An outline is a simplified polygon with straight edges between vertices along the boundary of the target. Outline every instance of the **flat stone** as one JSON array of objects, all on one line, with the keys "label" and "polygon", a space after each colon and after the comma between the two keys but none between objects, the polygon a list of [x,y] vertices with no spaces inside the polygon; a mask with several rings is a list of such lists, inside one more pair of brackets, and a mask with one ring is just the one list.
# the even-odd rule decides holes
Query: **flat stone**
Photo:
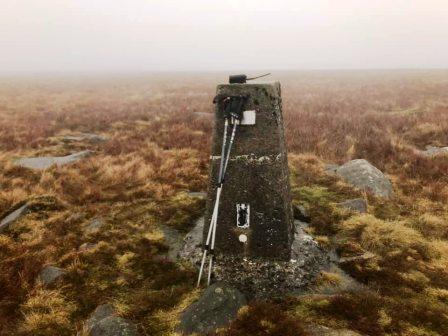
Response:
[{"label": "flat stone", "polygon": [[138,332],[136,326],[131,322],[121,317],[117,316],[110,316],[105,318],[94,324],[89,333],[90,336],[137,336]]},{"label": "flat stone", "polygon": [[45,266],[40,272],[38,277],[43,284],[45,286],[49,286],[56,282],[61,277],[67,273],[62,269],[54,266],[49,265],[51,266]]},{"label": "flat stone", "polygon": [[24,158],[16,160],[15,164],[19,166],[32,169],[43,170],[48,168],[54,165],[61,166],[69,164],[74,163],[91,154],[92,152],[88,150],[83,151],[79,152],[69,155],[60,157],[38,157]]},{"label": "flat stone", "polygon": [[98,306],[88,319],[85,324],[85,329],[86,327],[89,332],[91,330],[93,326],[102,320],[107,317],[116,315],[116,312],[114,307],[110,304],[103,304],[99,306]]},{"label": "flat stone", "polygon": [[91,250],[95,248],[97,244],[91,243],[84,243],[79,247],[79,251],[81,252],[85,252]]},{"label": "flat stone", "polygon": [[224,283],[215,283],[207,288],[199,299],[188,307],[181,315],[178,331],[186,335],[194,333],[204,334],[212,331],[218,328],[227,326],[236,316],[239,309],[246,304],[246,300],[243,294],[236,289]]},{"label": "flat stone", "polygon": [[188,192],[188,196],[193,197],[205,199],[207,195],[207,193],[205,192]]},{"label": "flat stone", "polygon": [[183,245],[183,235],[179,233],[179,231],[163,224],[160,228],[164,235],[164,239],[169,248],[167,255],[168,260],[172,261],[176,261],[178,258],[179,251],[180,251]]},{"label": "flat stone", "polygon": [[338,206],[349,210],[361,213],[366,213],[367,211],[367,203],[365,199],[361,198],[356,198],[358,199],[350,199],[340,203],[337,203]]},{"label": "flat stone", "polygon": [[439,155],[448,155],[448,147],[441,147],[427,146],[425,151],[420,152],[425,156],[429,157],[433,157]]},{"label": "flat stone", "polygon": [[363,159],[358,159],[356,160],[352,160],[337,168],[336,173],[344,179],[348,183],[360,189],[370,192],[379,197],[388,198],[392,196],[393,192],[392,185],[390,181],[382,172],[367,161]]},{"label": "flat stone", "polygon": [[179,253],[180,258],[188,260],[193,264],[197,266],[200,262],[202,254],[203,229],[204,227],[204,217],[200,217],[196,222],[194,226],[191,230],[185,237],[183,241],[183,245]]},{"label": "flat stone", "polygon": [[106,141],[108,138],[104,136],[90,133],[78,133],[80,134],[68,135],[65,136],[61,139],[65,142],[79,142],[86,141],[92,143],[98,143]]},{"label": "flat stone", "polygon": [[104,224],[103,220],[100,218],[94,218],[89,222],[85,228],[86,232],[89,233],[96,233],[100,231]]},{"label": "flat stone", "polygon": [[26,213],[29,209],[28,204],[24,204],[19,208],[12,212],[1,220],[0,225],[0,233],[9,228],[11,224],[12,224]]},{"label": "flat stone", "polygon": [[360,336],[362,335],[358,333],[348,329],[334,329],[319,325],[311,325],[307,327],[307,331],[312,335],[310,336]]}]

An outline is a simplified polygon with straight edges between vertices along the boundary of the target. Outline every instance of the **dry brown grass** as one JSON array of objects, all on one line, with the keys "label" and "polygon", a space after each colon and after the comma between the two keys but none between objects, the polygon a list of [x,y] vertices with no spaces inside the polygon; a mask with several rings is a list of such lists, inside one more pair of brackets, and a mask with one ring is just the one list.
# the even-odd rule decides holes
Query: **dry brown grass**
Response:
[{"label": "dry brown grass", "polygon": [[[136,77],[4,78],[0,80],[0,218],[25,202],[33,202],[32,211],[0,237],[0,335],[70,335],[81,329],[81,323],[99,303],[112,302],[122,314],[138,323],[140,330],[159,335],[172,333],[174,316],[194,292],[194,271],[159,257],[167,248],[157,228],[164,223],[186,231],[203,209],[203,203],[185,195],[184,190],[204,190],[207,178],[211,123],[193,112],[211,112],[215,83],[225,80],[223,74],[209,75],[157,75]],[[443,335],[447,329],[448,301],[448,208],[448,157],[425,158],[417,152],[427,145],[448,146],[448,71],[397,72],[307,72],[278,75],[283,85],[283,103],[292,174],[294,202],[305,204],[312,217],[312,229],[327,246],[348,257],[371,251],[378,257],[367,263],[347,264],[346,271],[371,289],[364,293],[345,293],[325,299],[292,300],[279,303],[257,303],[247,308],[229,329],[220,331],[219,335],[271,334],[297,334],[304,322],[351,328],[368,335]],[[354,158],[365,158],[392,177],[396,194],[392,200],[382,201],[354,190],[335,177],[324,173],[324,162],[341,163]],[[15,167],[12,162],[17,156],[62,155],[84,149],[94,150],[91,157],[73,165],[51,168],[42,172]],[[45,289],[40,287],[35,280],[41,267],[49,263],[65,268],[68,273],[61,286]],[[367,197],[370,215],[356,216],[337,210],[335,203],[352,197]],[[59,136],[73,132],[91,132],[107,136],[110,140],[97,144],[61,142]],[[101,232],[86,235],[83,227],[94,217],[102,217],[107,224]],[[80,253],[79,246],[85,242],[98,243],[94,249]],[[337,281],[325,273],[321,281]]]}]

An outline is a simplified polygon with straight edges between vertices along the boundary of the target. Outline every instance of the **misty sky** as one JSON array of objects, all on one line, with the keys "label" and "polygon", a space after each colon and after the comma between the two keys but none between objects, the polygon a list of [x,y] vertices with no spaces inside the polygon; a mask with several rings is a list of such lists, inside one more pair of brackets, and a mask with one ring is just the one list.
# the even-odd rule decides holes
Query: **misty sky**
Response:
[{"label": "misty sky", "polygon": [[96,71],[211,70],[388,68],[448,68],[448,0],[440,0],[220,0],[0,0],[0,72]]}]

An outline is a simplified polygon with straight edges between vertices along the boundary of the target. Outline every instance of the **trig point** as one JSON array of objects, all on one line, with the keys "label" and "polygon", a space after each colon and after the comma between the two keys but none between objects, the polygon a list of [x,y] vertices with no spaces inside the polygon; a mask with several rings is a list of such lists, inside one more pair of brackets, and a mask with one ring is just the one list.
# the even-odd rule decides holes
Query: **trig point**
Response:
[{"label": "trig point", "polygon": [[246,75],[230,76],[230,83],[219,85],[215,99],[215,116],[210,165],[210,175],[200,260],[194,259],[196,254],[188,252],[188,243],[184,255],[190,255],[199,267],[198,286],[202,283],[210,284],[214,281],[224,281],[255,297],[261,297],[298,290],[306,285],[315,275],[327,259],[312,239],[305,234],[303,225],[294,222],[291,201],[288,166],[281,105],[281,89],[279,83],[246,83]]},{"label": "trig point", "polygon": [[[220,200],[216,231],[216,253],[221,253],[272,259],[289,260],[293,231],[293,224],[287,158],[281,104],[281,95],[280,82],[265,84],[230,84],[218,85],[216,97],[243,96],[248,97],[243,107],[243,117],[236,131],[233,147],[231,151]],[[204,239],[206,238],[214,207],[221,157],[225,119],[221,105],[217,102],[216,107],[211,159],[210,182],[208,192]]]}]

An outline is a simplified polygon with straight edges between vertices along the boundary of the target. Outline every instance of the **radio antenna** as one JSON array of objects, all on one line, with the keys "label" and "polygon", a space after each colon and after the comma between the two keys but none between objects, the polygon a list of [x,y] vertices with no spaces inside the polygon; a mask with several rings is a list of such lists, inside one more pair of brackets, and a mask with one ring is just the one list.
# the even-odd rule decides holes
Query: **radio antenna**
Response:
[{"label": "radio antenna", "polygon": [[247,78],[247,80],[252,80],[268,76],[269,75],[271,75],[271,73],[268,73],[258,76],[250,78]]}]

